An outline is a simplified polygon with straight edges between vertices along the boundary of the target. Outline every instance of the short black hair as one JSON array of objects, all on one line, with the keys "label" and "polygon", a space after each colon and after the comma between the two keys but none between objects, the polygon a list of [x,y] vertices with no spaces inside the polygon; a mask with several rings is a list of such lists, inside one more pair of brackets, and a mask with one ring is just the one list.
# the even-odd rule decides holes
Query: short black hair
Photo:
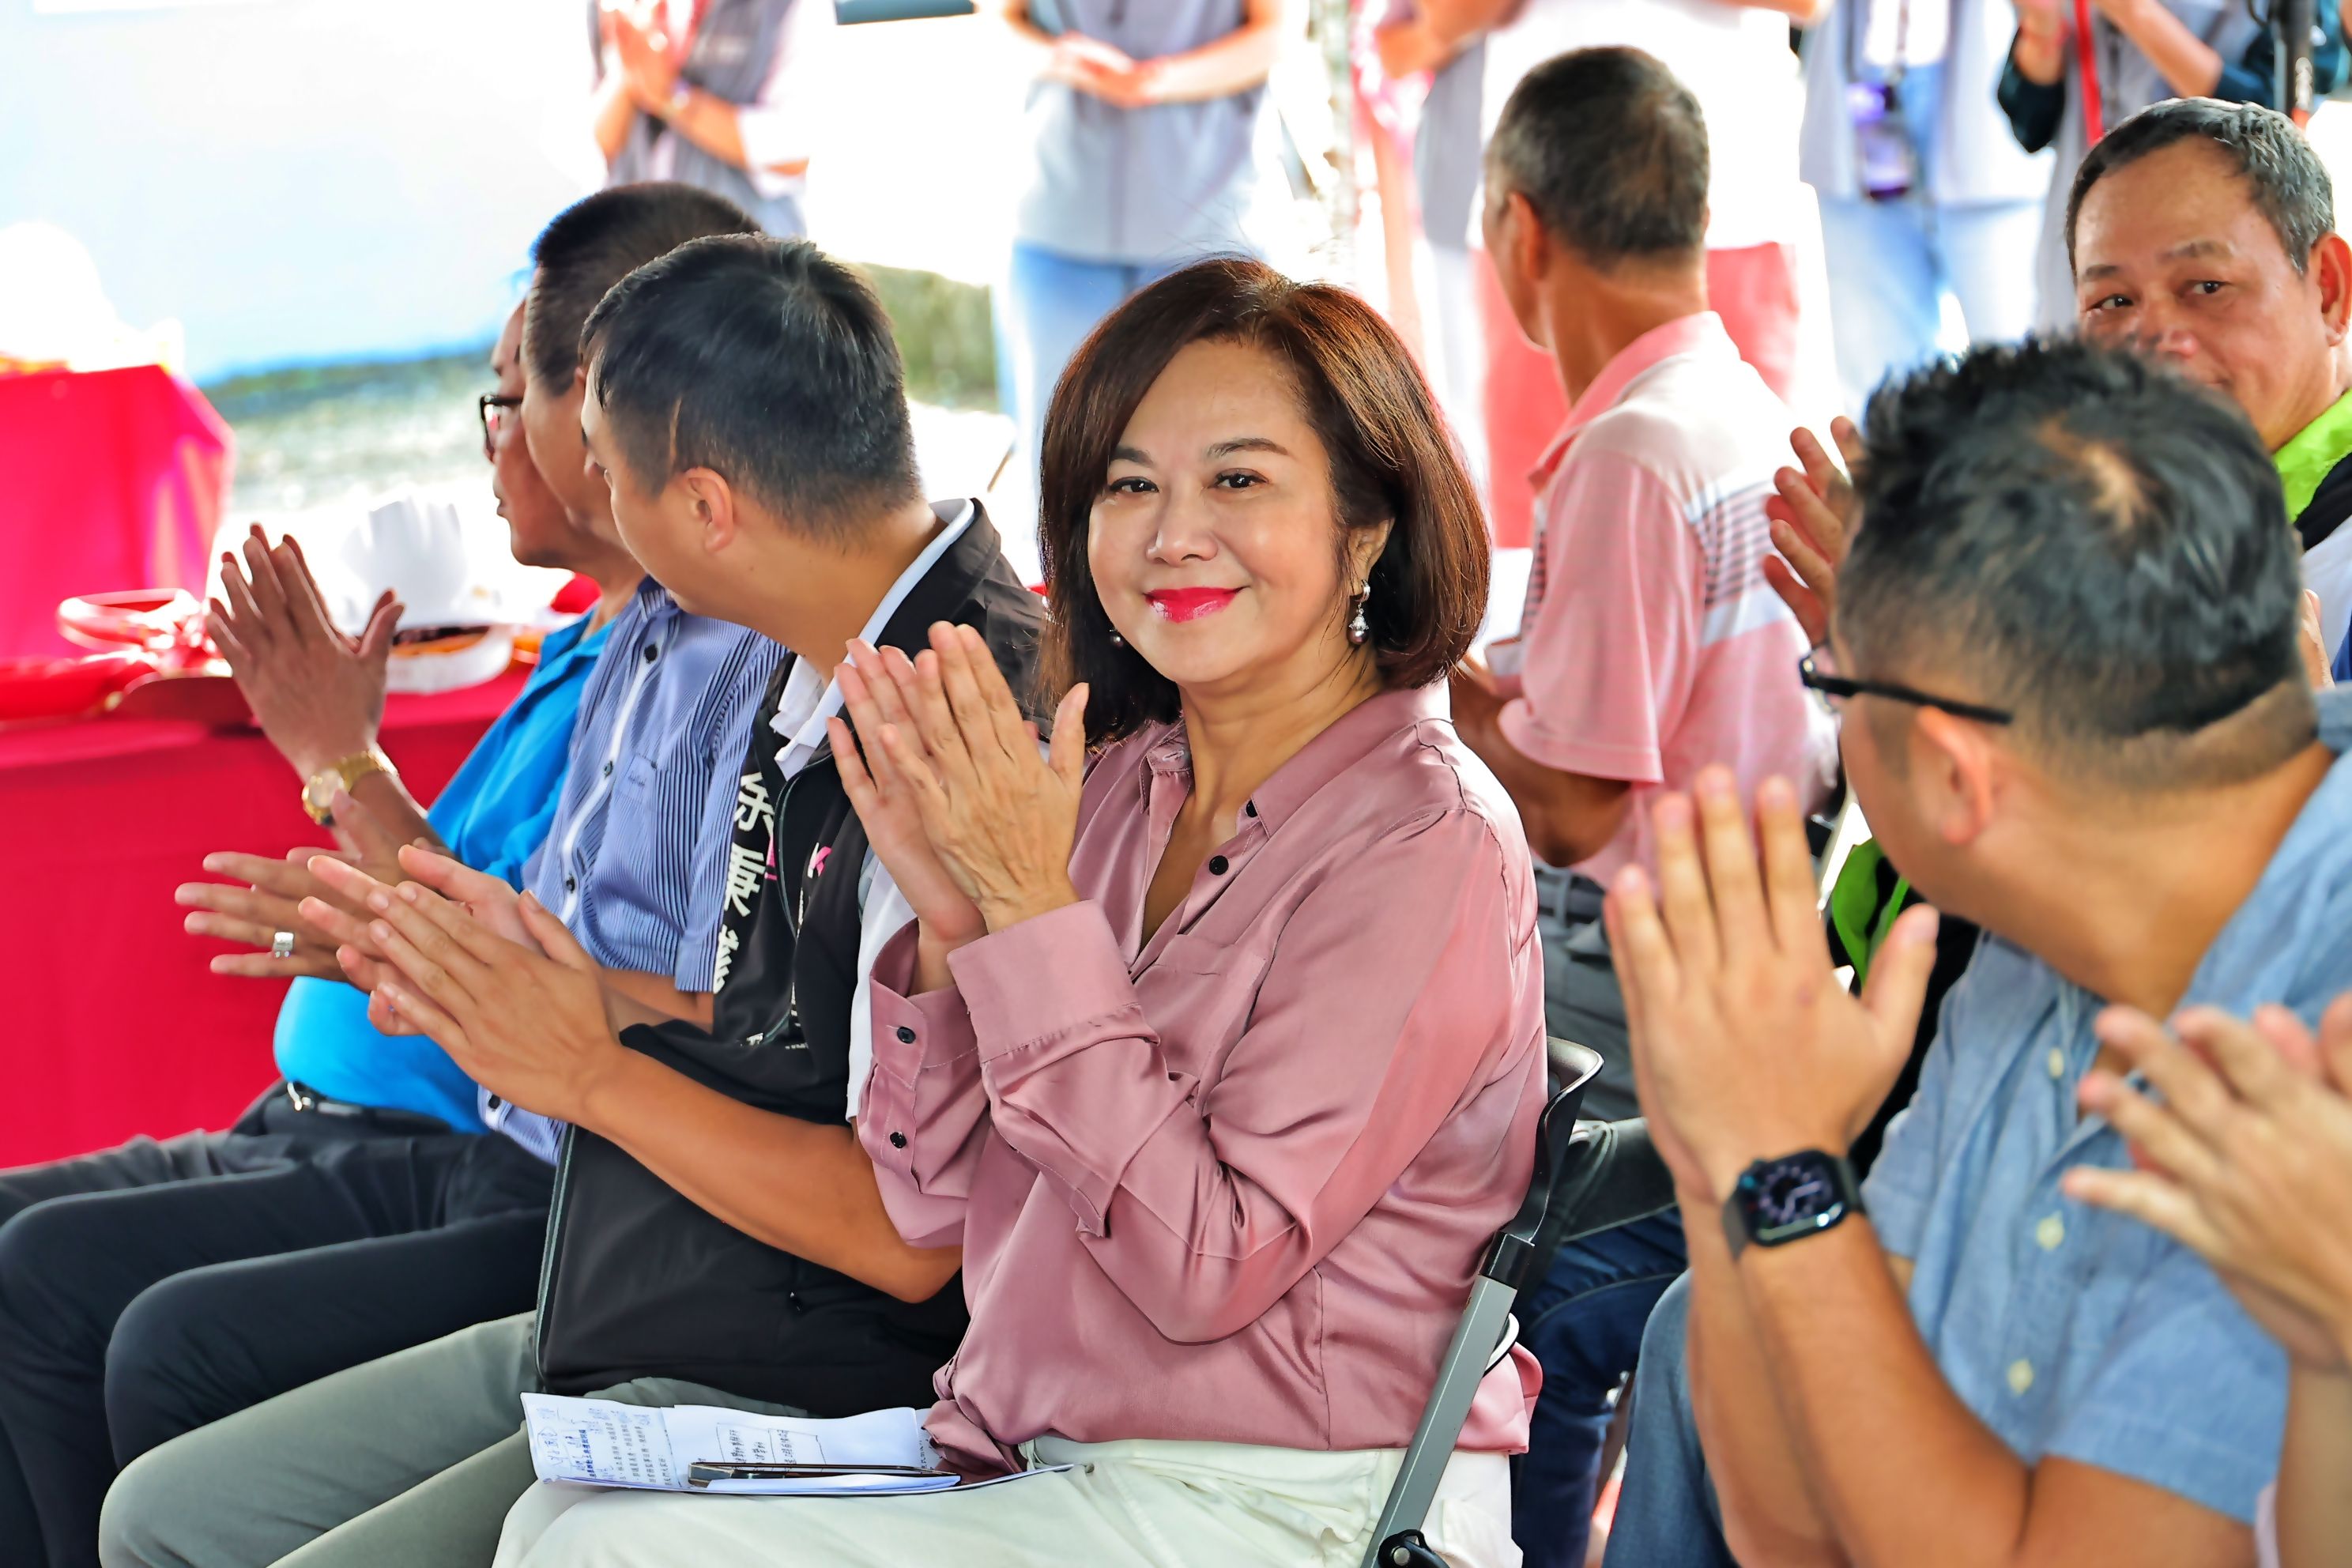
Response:
[{"label": "short black hair", "polygon": [[1864,455],[1855,472],[1864,514],[1841,575],[1837,622],[1858,676],[1905,680],[1929,691],[2011,710],[2017,739],[2057,771],[2123,789],[2171,790],[2253,776],[2280,763],[2315,733],[2315,712],[2296,647],[2302,583],[2277,468],[2241,411],[2140,355],[2067,337],[1977,351],[1884,384],[1868,405]]},{"label": "short black hair", "polygon": [[637,484],[656,490],[688,468],[710,468],[799,528],[841,539],[860,510],[899,504],[920,496],[901,360],[883,305],[860,274],[804,241],[722,235],[689,242],[634,271],[611,289],[590,315],[583,334],[593,396]]},{"label": "short black hair", "polygon": [[1488,147],[1489,176],[1526,197],[1545,226],[1604,271],[1624,262],[1695,258],[1704,251],[1710,167],[1707,131],[1699,104],[1690,90],[1654,57],[1628,47],[1576,50],[1543,62],[1523,78],[1505,106]]},{"label": "short black hair", "polygon": [[582,362],[581,337],[584,321],[606,291],[631,271],[688,241],[711,235],[761,233],[759,224],[735,204],[696,187],[675,182],[645,182],[604,189],[568,206],[544,227],[530,247],[535,271],[527,294],[523,356],[527,374],[544,385],[566,390]]},{"label": "short black hair", "polygon": [[2066,234],[2070,268],[2074,264],[2074,239],[2080,210],[2091,188],[2103,177],[2164,149],[2187,141],[2201,140],[2223,152],[2251,185],[2255,203],[2273,229],[2298,273],[2306,269],[2311,251],[2335,226],[2331,178],[2305,136],[2288,116],[2260,105],[2196,98],[2166,100],[2137,112],[2107,132],[2080,163],[2068,198]]}]

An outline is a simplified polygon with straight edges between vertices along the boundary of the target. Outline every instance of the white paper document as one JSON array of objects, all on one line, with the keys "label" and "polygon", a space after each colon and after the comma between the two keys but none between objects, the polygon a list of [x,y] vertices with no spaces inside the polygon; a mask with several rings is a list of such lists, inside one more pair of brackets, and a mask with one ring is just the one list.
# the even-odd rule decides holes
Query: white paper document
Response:
[{"label": "white paper document", "polygon": [[[712,1406],[646,1407],[604,1400],[526,1394],[522,1395],[536,1475],[542,1480],[612,1488],[779,1496],[899,1494],[955,1489],[959,1478],[941,1469],[940,1457],[921,1425],[922,1412],[908,1406],[827,1420],[772,1416]],[[761,1465],[835,1468],[844,1473],[698,1479],[691,1473],[696,1465]],[[1034,1469],[1001,1480],[1049,1472]]]}]

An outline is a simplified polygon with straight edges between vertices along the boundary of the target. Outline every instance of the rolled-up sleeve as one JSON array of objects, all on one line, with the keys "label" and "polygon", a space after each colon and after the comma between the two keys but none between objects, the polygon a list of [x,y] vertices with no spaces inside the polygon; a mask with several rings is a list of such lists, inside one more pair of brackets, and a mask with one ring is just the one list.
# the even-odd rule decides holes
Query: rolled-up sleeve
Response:
[{"label": "rolled-up sleeve", "polygon": [[982,1086],[972,1029],[961,995],[952,988],[911,995],[919,929],[909,924],[884,946],[873,965],[868,985],[873,1056],[856,1121],[859,1140],[872,1160],[886,1210],[907,1242],[920,1247],[960,1242],[972,1177],[989,1126],[989,1104]]},{"label": "rolled-up sleeve", "polygon": [[1515,1058],[1541,1050],[1540,1007],[1532,999],[1532,914],[1509,896],[1506,857],[1485,818],[1451,809],[1403,822],[1377,836],[1308,893],[1284,923],[1266,966],[1238,964],[1231,984],[1255,988],[1248,1023],[1206,1091],[1166,1060],[1102,910],[1084,902],[1014,926],[960,951],[950,960],[964,1000],[995,1132],[1066,1198],[1090,1254],[1118,1287],[1169,1339],[1197,1343],[1231,1335],[1263,1315],[1361,1220],[1417,1159],[1449,1116]]}]

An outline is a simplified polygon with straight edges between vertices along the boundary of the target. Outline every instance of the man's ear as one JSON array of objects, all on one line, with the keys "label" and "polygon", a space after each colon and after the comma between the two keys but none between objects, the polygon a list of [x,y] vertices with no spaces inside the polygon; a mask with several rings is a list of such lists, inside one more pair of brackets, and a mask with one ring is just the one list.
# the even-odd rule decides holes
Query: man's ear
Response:
[{"label": "man's ear", "polygon": [[1553,242],[1551,235],[1524,193],[1513,190],[1505,199],[1501,226],[1506,243],[1513,247],[1513,258],[1520,278],[1532,282],[1543,277],[1550,265]]},{"label": "man's ear", "polygon": [[2317,292],[2330,345],[2340,345],[2347,336],[2348,321],[2352,321],[2352,247],[2340,234],[2330,232],[2315,245],[2307,266]]},{"label": "man's ear", "polygon": [[1937,708],[1921,708],[1909,730],[1910,765],[1921,809],[1940,838],[1957,848],[1971,844],[1991,826],[2002,791],[2007,757],[1982,723],[1959,719]]},{"label": "man's ear", "polygon": [[704,549],[714,556],[734,544],[740,533],[740,517],[733,501],[731,487],[723,476],[707,468],[686,470],[675,482],[682,487],[693,511]]}]

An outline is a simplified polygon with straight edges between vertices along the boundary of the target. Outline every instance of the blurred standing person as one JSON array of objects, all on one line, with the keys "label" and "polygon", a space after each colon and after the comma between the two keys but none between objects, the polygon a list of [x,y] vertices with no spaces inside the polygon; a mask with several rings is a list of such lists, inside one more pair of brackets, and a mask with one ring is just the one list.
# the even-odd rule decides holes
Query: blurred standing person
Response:
[{"label": "blurred standing person", "polygon": [[1476,302],[1478,292],[1472,237],[1481,178],[1485,38],[1476,36],[1452,49],[1429,30],[1414,0],[1392,0],[1373,37],[1384,71],[1393,79],[1431,72],[1412,141],[1414,186],[1429,273],[1423,303],[1424,367],[1465,451],[1465,462],[1483,494],[1487,488],[1483,390],[1485,355]]},{"label": "blurred standing person", "polygon": [[[1798,253],[1815,221],[1797,174],[1797,70],[1788,45],[1790,22],[1811,23],[1824,0],[1418,0],[1427,47],[1444,59],[1482,37],[1481,131],[1488,137],[1513,89],[1536,65],[1575,48],[1634,47],[1660,60],[1695,94],[1714,133],[1707,237],[1707,298],[1741,353],[1780,397],[1800,406],[1801,321]],[[1494,531],[1499,544],[1526,544],[1532,527],[1532,491],[1521,479],[1536,464],[1567,414],[1549,357],[1527,342],[1489,268],[1474,268],[1486,361],[1484,405]]]},{"label": "blurred standing person", "polygon": [[[2105,129],[2158,102],[2176,98],[2212,98],[2278,109],[2273,35],[2251,6],[2227,0],[2100,0],[2070,8],[2065,0],[2016,0],[2017,29],[1999,86],[1999,100],[2018,142],[2028,151],[2055,148],[2036,261],[2039,326],[2058,331],[2074,323],[2076,300],[2068,246],[2069,197],[2077,167]],[[2315,0],[2314,98],[2329,95],[2347,79],[2347,61],[2338,0]],[[2088,17],[2089,40],[2078,41],[2075,19]],[[2093,92],[2084,90],[2086,64]]]},{"label": "blurred standing person", "polygon": [[816,64],[836,19],[832,0],[592,0],[589,16],[597,67],[593,130],[607,166],[607,186],[668,179],[692,184],[738,204],[772,235],[789,237],[806,234],[802,205],[816,115]]},{"label": "blurred standing person", "polygon": [[1256,146],[1269,75],[1282,40],[1287,0],[982,0],[994,7],[1031,56],[1034,76],[1026,113],[1031,159],[1018,199],[1007,285],[997,296],[1001,390],[1015,424],[1020,470],[1034,488],[1045,407],[1065,365],[1097,322],[1136,291],[1182,266],[1215,255],[1255,255],[1245,222],[1257,188]]},{"label": "blurred standing person", "polygon": [[1800,174],[1819,196],[1828,271],[1837,306],[1832,322],[1844,410],[1858,417],[1871,390],[1891,372],[1913,368],[1937,353],[1945,296],[1957,300],[1972,342],[2016,340],[2035,324],[2034,276],[2022,261],[2034,246],[2052,160],[2021,148],[2005,130],[1995,95],[2008,50],[2013,15],[2002,0],[1846,0],[1808,36],[1804,52],[1805,110],[1799,143]]}]

